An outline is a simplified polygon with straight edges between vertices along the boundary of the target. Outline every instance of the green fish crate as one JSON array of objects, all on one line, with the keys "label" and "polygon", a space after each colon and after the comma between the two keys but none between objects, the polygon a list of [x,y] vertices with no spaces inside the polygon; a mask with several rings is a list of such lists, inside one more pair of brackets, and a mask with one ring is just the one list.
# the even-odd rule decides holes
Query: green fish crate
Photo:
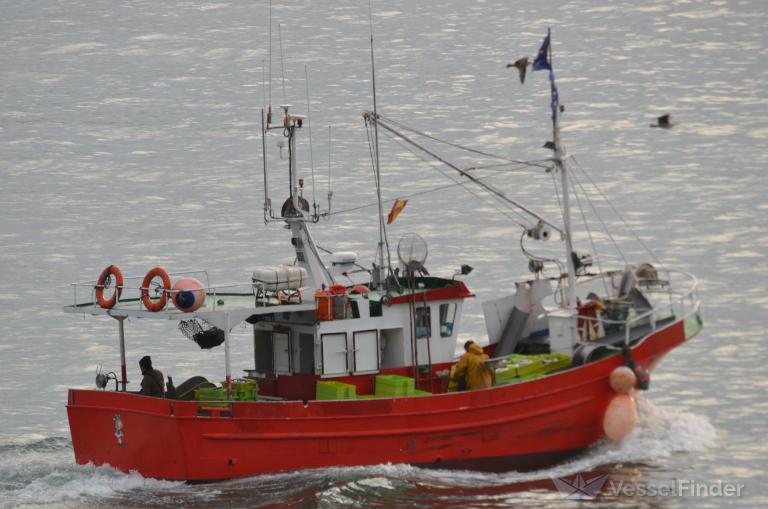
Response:
[{"label": "green fish crate", "polygon": [[571,358],[569,355],[560,353],[553,353],[551,354],[543,354],[539,356],[544,364],[544,373],[550,373],[571,367]]},{"label": "green fish crate", "polygon": [[533,374],[543,372],[545,368],[544,363],[538,355],[528,355],[512,354],[507,356],[508,364],[508,370],[510,366],[515,369],[517,377],[524,377]]},{"label": "green fish crate", "polygon": [[199,388],[195,389],[195,399],[200,403],[199,407],[224,407],[228,406],[226,391],[224,389],[216,387],[210,387],[208,388]]},{"label": "green fish crate", "polygon": [[[232,379],[232,396],[234,401],[256,401],[258,398],[258,384],[256,380],[250,379]],[[226,390],[226,381],[221,382],[222,387]]]},{"label": "green fish crate", "polygon": [[356,391],[356,387],[355,385],[334,381],[318,381],[316,384],[316,400],[329,400],[352,399],[357,399]]},{"label": "green fish crate", "polygon": [[377,375],[375,383],[375,392],[377,396],[382,397],[415,396],[415,382],[413,378],[396,375]]},{"label": "green fish crate", "polygon": [[[234,401],[256,401],[258,398],[258,384],[256,380],[248,379],[234,379],[232,382],[232,395]],[[221,386],[226,387],[226,381],[223,381]]]}]

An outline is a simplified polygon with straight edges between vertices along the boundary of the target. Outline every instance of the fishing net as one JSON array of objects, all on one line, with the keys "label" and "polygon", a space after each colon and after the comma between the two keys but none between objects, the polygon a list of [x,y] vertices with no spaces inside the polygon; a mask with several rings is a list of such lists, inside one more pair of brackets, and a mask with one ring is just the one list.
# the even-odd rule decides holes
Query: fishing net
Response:
[{"label": "fishing net", "polygon": [[224,331],[218,328],[213,326],[202,320],[194,317],[193,319],[180,321],[179,328],[182,334],[199,345],[201,349],[210,349],[223,343],[225,338]]}]

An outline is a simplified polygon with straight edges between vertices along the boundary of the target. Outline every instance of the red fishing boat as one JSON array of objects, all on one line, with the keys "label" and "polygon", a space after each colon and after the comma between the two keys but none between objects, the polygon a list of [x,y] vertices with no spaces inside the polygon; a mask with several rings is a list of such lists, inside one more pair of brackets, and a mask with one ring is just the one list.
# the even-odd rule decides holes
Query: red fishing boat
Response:
[{"label": "red fishing boat", "polygon": [[[424,266],[428,248],[418,235],[406,235],[397,246],[398,269],[390,260],[382,201],[379,205],[380,236],[376,260],[369,268],[359,265],[355,253],[335,252],[325,262],[308,228],[324,214],[304,199],[295,159],[296,137],[307,121],[283,105],[279,122],[273,124],[270,106],[262,132],[264,138],[277,131],[287,138],[291,192],[278,214],[273,211],[265,169],[265,221],[287,224],[296,258],[295,266],[261,267],[243,284],[215,285],[204,272],[169,273],[159,266],[137,277],[124,277],[117,266],[108,266],[97,280],[75,284],[75,300],[66,312],[112,317],[118,323],[121,357],[120,375],[98,373],[96,390],[70,389],[67,410],[76,462],[90,462],[161,479],[205,481],[308,468],[396,463],[489,470],[528,469],[562,460],[606,437],[618,441],[631,431],[635,419],[634,390],[647,388],[649,374],[667,352],[694,336],[702,326],[695,277],[645,263],[610,271],[595,270],[591,255],[576,254],[571,242],[569,174],[559,142],[559,109],[548,34],[532,68],[549,71],[552,94],[553,156],[544,169],[560,177],[563,225],[547,220],[458,166],[440,159],[490,196],[524,213],[520,239],[532,276],[516,284],[515,293],[482,303],[488,333],[485,366],[495,374],[492,386],[458,391],[452,374],[464,300],[475,296],[460,279],[472,270],[466,265],[445,279],[428,275]],[[177,320],[183,333],[203,347],[224,349],[224,383],[193,377],[162,398],[128,391],[124,325],[127,318]],[[379,115],[375,110],[364,115],[377,141],[379,127],[427,154],[435,155],[403,132],[403,127]],[[566,249],[563,262],[534,255],[523,244],[545,240],[560,235]],[[230,331],[246,321],[253,330],[252,351],[231,353]],[[247,373],[242,379],[233,377],[233,363]],[[514,65],[525,70],[529,64],[523,58]],[[371,147],[378,160],[378,142]]]}]

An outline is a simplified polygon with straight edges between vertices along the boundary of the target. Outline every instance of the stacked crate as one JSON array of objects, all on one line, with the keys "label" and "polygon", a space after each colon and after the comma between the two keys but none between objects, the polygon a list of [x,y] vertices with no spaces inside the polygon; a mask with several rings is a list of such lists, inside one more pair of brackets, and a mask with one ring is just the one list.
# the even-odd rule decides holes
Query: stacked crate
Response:
[{"label": "stacked crate", "polygon": [[323,400],[356,399],[356,387],[355,385],[334,381],[318,381],[316,384],[316,400]]},{"label": "stacked crate", "polygon": [[561,353],[553,353],[551,354],[543,354],[539,356],[544,364],[544,372],[549,373],[571,367],[571,356]]},{"label": "stacked crate", "polygon": [[375,393],[376,397],[393,397],[412,396],[416,394],[415,383],[413,378],[396,375],[377,375],[375,383]]},{"label": "stacked crate", "polygon": [[238,401],[256,401],[258,398],[258,384],[256,380],[250,379],[237,379],[232,381],[232,392],[233,400]]},{"label": "stacked crate", "polygon": [[512,354],[506,357],[506,366],[496,371],[496,384],[501,385],[536,379],[553,372],[565,369],[571,366],[571,357],[565,354],[555,353],[551,354],[529,355]]},{"label": "stacked crate", "polygon": [[225,407],[228,405],[226,392],[224,389],[216,387],[200,387],[195,389],[195,399],[200,402],[199,407]]}]

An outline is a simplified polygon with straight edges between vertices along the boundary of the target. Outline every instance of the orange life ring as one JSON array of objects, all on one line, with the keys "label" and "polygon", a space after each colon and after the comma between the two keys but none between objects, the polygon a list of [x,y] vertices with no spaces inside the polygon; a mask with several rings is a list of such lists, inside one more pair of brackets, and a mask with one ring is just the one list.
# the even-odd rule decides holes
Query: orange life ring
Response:
[{"label": "orange life ring", "polygon": [[[141,292],[141,301],[147,310],[153,312],[157,312],[163,309],[166,305],[168,296],[168,292],[171,288],[171,280],[166,270],[162,267],[157,266],[151,269],[145,276],[142,283]],[[158,301],[153,301],[149,294],[149,286],[155,277],[160,277],[162,281],[162,286],[163,290],[161,296]]]},{"label": "orange life ring", "polygon": [[334,284],[329,287],[329,290],[332,295],[339,296],[346,296],[347,294],[347,288],[345,285],[341,284]]},{"label": "orange life ring", "polygon": [[[117,302],[122,292],[123,280],[123,276],[119,267],[115,265],[110,265],[103,270],[98,279],[95,288],[95,294],[96,300],[100,307],[107,309],[113,308]],[[105,284],[109,277],[111,281],[111,276],[114,276],[116,283],[116,288],[110,300],[104,298],[104,290],[110,286],[110,284]]]}]

